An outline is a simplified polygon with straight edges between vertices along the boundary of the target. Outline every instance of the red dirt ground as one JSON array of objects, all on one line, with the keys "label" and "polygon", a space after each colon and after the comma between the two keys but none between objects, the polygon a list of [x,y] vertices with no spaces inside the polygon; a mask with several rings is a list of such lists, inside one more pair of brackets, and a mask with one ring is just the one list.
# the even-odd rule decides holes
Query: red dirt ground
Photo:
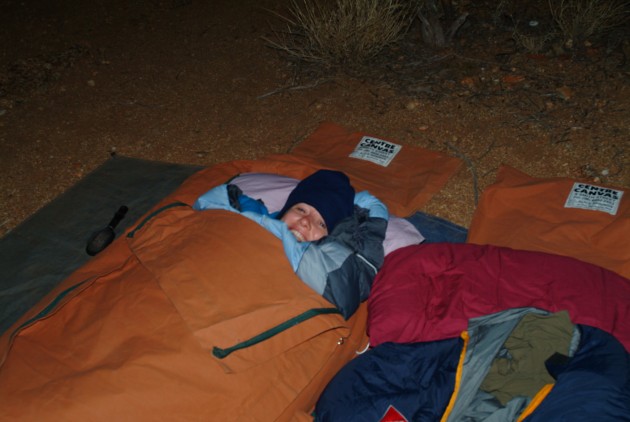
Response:
[{"label": "red dirt ground", "polygon": [[118,0],[85,2],[75,1],[3,1],[0,16],[0,237],[109,158],[111,153],[156,160],[207,165],[227,160],[260,157],[268,153],[288,152],[323,121],[332,121],[349,128],[400,143],[417,145],[465,158],[466,165],[423,210],[467,226],[475,209],[475,197],[494,180],[497,168],[504,162],[533,176],[564,176],[626,188],[630,188],[630,95],[627,39],[613,46],[592,46],[579,61],[567,54],[533,55],[515,48],[510,33],[492,20],[494,2],[459,2],[470,14],[451,49],[428,52],[418,40],[417,29],[412,28],[404,43],[383,55],[371,69],[353,77],[338,73],[325,76],[299,72],[263,40],[278,21],[270,11],[286,14],[287,1]]}]

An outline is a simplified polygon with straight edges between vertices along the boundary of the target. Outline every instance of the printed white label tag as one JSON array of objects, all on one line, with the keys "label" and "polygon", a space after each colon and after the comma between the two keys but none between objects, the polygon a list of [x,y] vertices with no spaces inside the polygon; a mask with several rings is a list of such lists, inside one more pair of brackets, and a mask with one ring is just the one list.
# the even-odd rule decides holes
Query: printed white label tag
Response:
[{"label": "printed white label tag", "polygon": [[624,192],[619,190],[611,189],[583,183],[574,183],[573,187],[565,203],[565,208],[578,208],[605,212],[616,216],[622,196]]},{"label": "printed white label tag", "polygon": [[385,167],[387,167],[401,149],[403,147],[400,145],[376,138],[364,136],[357,145],[354,150],[350,155],[350,157],[356,158],[369,161]]}]

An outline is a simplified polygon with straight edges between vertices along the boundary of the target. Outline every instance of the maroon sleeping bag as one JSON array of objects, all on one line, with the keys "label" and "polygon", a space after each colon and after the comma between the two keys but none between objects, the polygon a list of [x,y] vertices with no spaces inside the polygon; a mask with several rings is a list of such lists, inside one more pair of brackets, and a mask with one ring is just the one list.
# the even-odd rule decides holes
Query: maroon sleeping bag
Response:
[{"label": "maroon sleeping bag", "polygon": [[459,336],[466,328],[470,318],[486,315],[511,308],[534,307],[552,312],[567,310],[573,323],[593,326],[612,334],[630,351],[630,280],[603,268],[571,258],[539,252],[524,251],[486,245],[443,243],[435,243],[407,247],[390,254],[374,282],[369,301],[368,333],[372,347],[387,342],[406,343],[439,340]]}]

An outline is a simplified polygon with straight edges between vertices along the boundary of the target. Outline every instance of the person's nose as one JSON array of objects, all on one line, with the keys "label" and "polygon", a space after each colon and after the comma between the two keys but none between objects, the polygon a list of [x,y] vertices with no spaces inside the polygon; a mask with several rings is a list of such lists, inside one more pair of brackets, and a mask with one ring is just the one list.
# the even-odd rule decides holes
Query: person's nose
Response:
[{"label": "person's nose", "polygon": [[299,221],[299,225],[304,228],[310,228],[310,218],[309,220],[308,216],[302,216]]}]

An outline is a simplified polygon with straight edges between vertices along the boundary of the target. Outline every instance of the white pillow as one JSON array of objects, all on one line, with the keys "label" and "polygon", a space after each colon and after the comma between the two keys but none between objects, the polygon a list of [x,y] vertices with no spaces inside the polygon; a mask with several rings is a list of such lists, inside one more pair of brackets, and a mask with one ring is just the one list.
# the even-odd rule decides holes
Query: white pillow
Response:
[{"label": "white pillow", "polygon": [[[249,196],[255,199],[261,199],[270,213],[280,211],[284,205],[290,193],[295,187],[299,181],[296,179],[281,175],[266,173],[242,173],[229,182],[239,187],[245,195]],[[385,238],[383,244],[385,256],[397,249],[402,247],[420,243],[425,239],[412,223],[405,219],[396,216],[390,215]]]}]

